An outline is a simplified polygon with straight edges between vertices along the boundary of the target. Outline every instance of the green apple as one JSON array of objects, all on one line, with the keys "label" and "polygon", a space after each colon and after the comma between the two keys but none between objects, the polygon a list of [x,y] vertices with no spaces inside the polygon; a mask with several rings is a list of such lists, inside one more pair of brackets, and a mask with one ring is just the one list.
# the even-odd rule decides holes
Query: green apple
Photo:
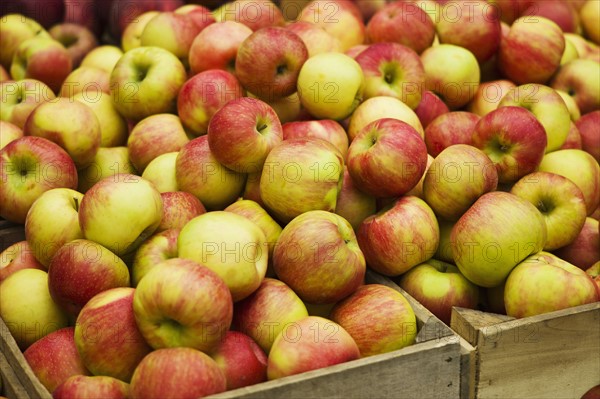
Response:
[{"label": "green apple", "polygon": [[544,217],[531,203],[513,194],[500,191],[495,191],[482,195],[461,217],[452,228],[451,239],[454,259],[461,273],[472,282],[483,287],[494,287],[502,284],[513,268],[525,258],[542,250],[546,242],[547,233]]},{"label": "green apple", "polygon": [[147,23],[154,17],[159,14],[159,11],[147,11],[140,15],[135,18],[135,21],[131,21],[127,26],[123,32],[121,39],[121,46],[124,51],[128,51],[134,48],[141,47],[141,36],[144,29]]},{"label": "green apple", "polygon": [[18,138],[23,137],[23,133],[22,129],[12,123],[0,120],[0,150],[6,146],[10,142]]},{"label": "green apple", "polygon": [[87,166],[78,170],[78,191],[85,193],[95,184],[104,178],[114,176],[121,173],[138,174],[129,159],[129,155],[128,148],[123,146],[118,147],[100,147],[91,163]]},{"label": "green apple", "polygon": [[0,21],[0,63],[4,68],[9,69],[15,52],[21,43],[28,39],[36,36],[49,37],[49,35],[39,23],[32,19],[20,14],[4,15]]},{"label": "green apple", "polygon": [[577,185],[567,178],[557,174],[545,172],[534,172],[524,177],[514,184],[510,192],[532,203],[543,215],[546,223],[547,231],[547,240],[543,250],[551,251],[569,244],[575,240],[585,223],[587,211],[583,194]]},{"label": "green apple", "polygon": [[85,56],[80,65],[82,67],[88,66],[98,68],[103,70],[110,74],[119,60],[124,55],[123,50],[116,46],[112,45],[104,45],[96,47]]},{"label": "green apple", "polygon": [[168,152],[160,155],[153,159],[148,163],[141,176],[143,178],[154,184],[157,190],[161,193],[178,191],[176,176],[176,161],[179,153],[177,150],[173,152]]},{"label": "green apple", "polygon": [[120,174],[104,178],[87,191],[80,205],[79,216],[80,226],[85,238],[99,243],[119,256],[127,255],[133,253],[141,243],[153,233],[159,225],[163,214],[163,206],[161,196],[152,183],[138,176],[127,174]]},{"label": "green apple", "polygon": [[181,230],[178,240],[178,256],[185,259],[190,259],[208,267],[219,275],[225,282],[229,288],[234,301],[238,301],[248,296],[258,288],[265,276],[268,262],[268,244],[264,233],[256,224],[244,217],[231,212],[219,211],[213,211],[198,216],[187,223]]},{"label": "green apple", "polygon": [[68,325],[68,319],[66,314],[51,298],[48,287],[48,274],[44,271],[37,269],[23,269],[12,274],[0,284],[0,316],[7,326],[10,333],[22,350],[26,349],[32,344],[47,335]]},{"label": "green apple", "polygon": [[362,101],[365,82],[364,75],[360,66],[353,58],[341,53],[332,52],[319,54],[308,59],[301,68],[298,78],[297,89],[302,106],[312,115],[320,119],[327,119],[342,120],[349,116]]},{"label": "green apple", "polygon": [[33,110],[41,103],[54,100],[56,97],[53,91],[44,83],[38,80],[32,79],[25,79],[17,81],[10,80],[0,83],[0,120],[12,123],[22,129],[27,119]]},{"label": "green apple", "polygon": [[34,202],[27,215],[25,222],[25,236],[39,262],[48,267],[55,253],[67,242],[83,237],[79,224],[78,215],[79,205],[84,195],[69,188],[56,188],[45,192]]},{"label": "green apple", "polygon": [[128,128],[126,120],[118,113],[113,104],[109,94],[102,92],[98,92],[93,94],[83,93],[75,94],[72,99],[82,102],[92,109],[96,116],[100,124],[101,140],[100,147],[116,147],[126,145],[128,133]]}]

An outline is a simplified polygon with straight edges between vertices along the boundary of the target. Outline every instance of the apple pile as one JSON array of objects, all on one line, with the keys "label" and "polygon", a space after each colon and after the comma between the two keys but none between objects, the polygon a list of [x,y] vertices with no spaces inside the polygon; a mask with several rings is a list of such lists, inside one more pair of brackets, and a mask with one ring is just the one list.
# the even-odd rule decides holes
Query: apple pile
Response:
[{"label": "apple pile", "polygon": [[57,399],[83,396],[149,398],[195,398],[403,348],[416,342],[416,317],[404,295],[386,286],[365,283],[366,268],[390,277],[447,324],[453,306],[479,308],[520,318],[600,300],[600,8],[597,1],[485,0],[466,1],[236,0],[203,6],[172,1],[148,1],[127,13],[121,2],[108,2],[106,30],[119,40],[117,45],[98,40],[97,20],[84,12],[57,24],[32,18],[24,0],[20,11],[0,19],[0,217],[24,225],[26,240],[4,250],[0,265],[0,314],[39,379]]}]

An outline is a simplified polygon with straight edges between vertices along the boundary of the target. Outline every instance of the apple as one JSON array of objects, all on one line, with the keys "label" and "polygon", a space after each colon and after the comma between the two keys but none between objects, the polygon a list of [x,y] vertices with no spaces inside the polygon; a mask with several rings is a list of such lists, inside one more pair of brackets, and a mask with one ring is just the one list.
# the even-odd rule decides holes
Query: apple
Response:
[{"label": "apple", "polygon": [[297,216],[307,211],[314,210],[335,211],[337,196],[341,188],[344,162],[340,153],[332,144],[321,139],[313,138],[299,138],[282,141],[278,146],[274,147],[266,158],[260,181],[260,196],[266,207],[275,218],[283,223],[287,223]]},{"label": "apple", "polygon": [[54,392],[54,390],[71,376],[84,376],[89,375],[89,372],[84,366],[78,354],[74,339],[74,327],[65,327],[49,334],[34,343],[25,350],[23,355],[34,374],[49,392]]},{"label": "apple", "polygon": [[130,397],[134,399],[151,398],[174,399],[189,399],[198,398],[226,391],[226,378],[216,362],[209,356],[197,350],[190,348],[163,348],[155,351],[145,357],[137,368],[132,378],[130,386]]},{"label": "apple", "polygon": [[[591,278],[584,271],[569,263],[547,252],[542,252],[530,256],[517,265],[509,275],[506,281],[504,293],[504,298],[507,315],[517,318],[522,318],[595,302],[600,299],[600,291]],[[547,289],[552,295],[543,294]]]},{"label": "apple", "polygon": [[277,243],[282,230],[281,226],[273,219],[261,205],[254,201],[245,199],[242,199],[235,202],[224,209],[225,211],[235,213],[248,219],[257,225],[263,232],[268,244],[268,260],[271,261],[276,243]]},{"label": "apple", "polygon": [[207,135],[195,138],[181,148],[176,161],[176,179],[179,190],[188,192],[197,197],[208,210],[222,209],[234,202],[241,194],[245,186],[246,176],[231,170],[219,163],[211,152],[208,143]]},{"label": "apple", "polygon": [[82,168],[89,165],[93,161],[101,142],[101,134],[99,121],[92,109],[80,102],[58,97],[55,101],[42,103],[32,111],[26,122],[23,130],[26,135],[41,137],[52,141],[61,146],[71,157],[78,168]]},{"label": "apple", "polygon": [[19,270],[26,269],[35,269],[46,270],[46,268],[36,259],[30,246],[27,241],[19,241],[4,249],[0,254],[0,284],[9,276]]},{"label": "apple", "polygon": [[480,83],[480,68],[476,58],[470,51],[465,48],[451,44],[440,44],[440,45],[428,48],[421,55],[421,60],[424,67],[426,78],[425,86],[427,90],[433,91],[445,102],[450,109],[457,109],[465,106],[473,99]]},{"label": "apple", "polygon": [[154,349],[178,347],[187,347],[209,352],[217,348],[224,334],[229,328],[232,320],[233,306],[232,297],[227,286],[217,273],[197,262],[187,259],[175,258],[159,263],[145,274],[138,282],[133,301],[133,310],[136,322],[145,339]]},{"label": "apple", "polygon": [[450,112],[448,107],[434,92],[427,90],[423,90],[422,98],[418,106],[414,110],[418,118],[421,123],[422,127],[426,129],[428,125],[440,115]]},{"label": "apple", "polygon": [[[16,50],[10,68],[10,73],[14,80],[31,79],[36,79],[41,81],[48,85],[54,92],[58,92],[63,82],[72,70],[72,60],[70,54],[61,43],[51,38],[46,37],[42,37],[38,35],[21,43]],[[48,67],[49,62],[53,67]]]},{"label": "apple", "polygon": [[112,377],[128,383],[138,364],[153,349],[146,343],[137,326],[132,304],[137,289],[126,287],[108,289],[96,295],[87,302],[78,315],[75,327],[75,343],[84,365],[92,374]]},{"label": "apple", "polygon": [[196,197],[189,193],[181,191],[174,191],[172,192],[162,192],[161,197],[163,201],[163,217],[159,226],[156,231],[158,232],[170,229],[180,229],[189,221],[195,217],[207,212],[202,203]]},{"label": "apple", "polygon": [[561,97],[565,103],[570,114],[571,122],[575,122],[581,117],[581,113],[578,106],[573,97],[571,97],[568,93],[561,90],[555,90]]},{"label": "apple", "polygon": [[33,79],[26,79],[17,81],[7,81],[0,83],[0,120],[12,123],[22,129],[30,113],[41,103],[53,100],[56,98],[55,94],[47,85],[40,81]]},{"label": "apple", "polygon": [[499,103],[498,108],[509,106],[519,106],[531,111],[543,126],[547,136],[547,140],[546,153],[555,151],[561,147],[565,140],[570,128],[570,115],[567,107],[564,101],[556,91],[547,86],[536,84],[525,84],[516,87],[507,92]]},{"label": "apple", "polygon": [[360,287],[350,296],[334,306],[330,314],[330,319],[346,330],[355,341],[360,351],[362,358],[398,350],[414,343],[417,335],[417,324],[415,314],[410,304],[402,294],[392,288],[379,284],[369,284]]},{"label": "apple", "polygon": [[439,244],[432,258],[450,263],[454,263],[454,258],[452,248],[453,244],[451,241],[451,232],[455,222],[446,220],[438,217],[438,222],[440,234]]},{"label": "apple", "polygon": [[81,94],[85,98],[91,100],[88,102],[96,102],[101,92],[103,93],[110,94],[110,77],[109,73],[96,67],[83,66],[75,69],[65,78],[58,93],[60,97],[70,98],[77,94]]},{"label": "apple", "polygon": [[554,251],[554,254],[560,258],[584,270],[590,267],[595,263],[600,260],[600,249],[599,222],[591,217],[587,217],[581,230],[573,242],[559,249]]},{"label": "apple", "polygon": [[159,11],[148,11],[137,16],[135,20],[131,21],[126,27],[121,37],[121,45],[122,49],[126,52],[134,48],[142,47],[141,41],[142,33],[144,29],[148,22],[160,13]]},{"label": "apple", "polygon": [[171,228],[155,233],[140,245],[134,256],[131,268],[131,285],[136,288],[141,279],[151,270],[165,261],[169,259],[177,258],[178,253],[177,248],[177,241],[180,230],[179,228]]},{"label": "apple", "polygon": [[569,62],[579,58],[579,54],[575,45],[571,40],[568,40],[565,36],[565,49],[561,58],[560,65],[564,65]]},{"label": "apple", "polygon": [[235,389],[260,383],[267,380],[267,357],[264,352],[253,339],[242,333],[234,331],[228,331],[219,347],[211,356],[215,361],[225,376],[227,383],[227,390]]},{"label": "apple", "polygon": [[129,153],[127,147],[119,146],[121,147],[100,147],[91,164],[78,170],[78,183],[77,190],[82,193],[86,193],[92,186],[101,180],[106,177],[111,177],[121,173],[137,174],[129,159]]},{"label": "apple", "polygon": [[406,272],[413,267],[430,259],[437,249],[439,242],[439,228],[434,212],[422,199],[414,196],[403,196],[398,199],[390,206],[383,209],[376,214],[366,218],[361,225],[357,233],[357,238],[360,248],[363,252],[369,267],[379,273],[389,276],[396,276]]},{"label": "apple", "polygon": [[177,152],[190,141],[178,116],[166,113],[161,113],[149,116],[138,122],[130,132],[127,141],[127,145],[129,152],[129,158],[137,171],[143,172],[150,162],[160,155],[172,152]]},{"label": "apple", "polygon": [[369,98],[379,96],[388,96],[395,97],[407,104],[410,108],[415,109],[420,103],[425,80],[425,72],[421,61],[417,53],[409,47],[395,43],[374,43],[354,58],[362,68],[365,78],[364,98]]},{"label": "apple", "polygon": [[41,25],[33,19],[29,18],[22,14],[10,13],[4,13],[0,22],[0,65],[9,70],[14,54],[21,43],[30,38],[37,36],[43,36],[48,37],[49,35]]},{"label": "apple", "polygon": [[582,7],[580,11],[580,15],[581,23],[584,32],[588,38],[596,44],[600,44],[600,30],[597,25],[597,23],[600,19],[600,12],[597,6],[598,5],[591,1],[586,1]]},{"label": "apple", "polygon": [[495,81],[482,82],[478,88],[472,100],[467,106],[467,110],[482,117],[495,110],[506,93],[517,86],[514,83],[508,80],[493,80]]},{"label": "apple", "polygon": [[225,282],[229,288],[234,301],[238,301],[248,296],[259,287],[266,274],[268,258],[268,244],[264,233],[257,225],[245,217],[231,212],[213,211],[198,216],[187,223],[181,230],[178,240],[178,256],[185,259],[190,259],[208,267],[219,275]]},{"label": "apple", "polygon": [[600,287],[600,260],[585,270],[588,275],[591,276],[595,283]]},{"label": "apple", "polygon": [[126,399],[129,397],[129,384],[112,377],[104,376],[93,376],[75,375],[66,380],[53,391],[53,399],[63,399],[83,397],[90,398],[95,397],[99,398]]},{"label": "apple", "polygon": [[51,298],[48,288],[48,275],[45,271],[37,269],[22,269],[12,274],[0,284],[0,316],[5,323],[9,332],[15,340],[21,350],[25,351],[31,345],[54,331],[67,327],[68,323],[67,315],[63,311]]},{"label": "apple", "polygon": [[261,98],[268,101],[291,95],[295,92],[299,74],[303,65],[308,58],[308,51],[305,44],[299,36],[291,31],[280,27],[267,27],[255,31],[242,42],[239,46],[235,63],[235,74],[244,88]]},{"label": "apple", "polygon": [[0,216],[16,223],[24,223],[28,211],[35,200],[44,192],[54,188],[77,188],[77,171],[74,163],[66,152],[58,145],[42,137],[25,136],[8,143],[0,152],[0,182]]},{"label": "apple", "polygon": [[111,1],[103,1],[103,7],[98,7],[97,11],[98,15],[104,15],[103,19],[108,25],[108,34],[114,38],[120,38],[128,25],[136,20],[139,15],[152,10],[163,12],[169,11],[173,11],[182,6],[184,2],[180,0],[132,0],[125,2],[117,0]]},{"label": "apple", "polygon": [[328,32],[332,36],[337,38],[340,44],[340,51],[345,51],[353,46],[365,43],[366,35],[365,24],[359,10],[354,2],[349,0],[313,0],[303,7],[298,16],[297,20],[312,23]]},{"label": "apple", "polygon": [[401,276],[398,282],[399,286],[424,306],[443,322],[449,325],[453,306],[474,309],[478,306],[479,296],[479,288],[462,275],[456,265],[433,259],[416,266]]},{"label": "apple", "polygon": [[472,52],[481,65],[494,56],[500,46],[501,32],[499,10],[483,0],[450,2],[442,6],[440,11],[443,16],[436,24],[436,32],[440,43],[457,45],[465,48]]},{"label": "apple", "polygon": [[[214,21],[214,18],[208,13],[199,18],[192,18],[190,14],[171,12],[160,12],[147,22],[141,34],[140,41],[141,47],[157,47],[165,49],[173,54],[182,61],[184,65],[188,63],[188,58],[191,46],[193,41],[203,28]],[[204,23],[198,23],[203,18]]]},{"label": "apple", "polygon": [[346,159],[348,148],[348,137],[345,130],[341,124],[334,120],[327,119],[317,120],[295,121],[284,123],[282,126],[283,139],[286,140],[298,138],[307,138],[311,137],[318,138],[328,141],[338,149],[342,155],[343,159]]},{"label": "apple", "polygon": [[[501,40],[498,56],[498,62],[501,70],[507,78],[517,84],[534,83],[542,84],[548,81],[560,66],[560,62],[565,48],[565,40],[561,28],[554,22],[546,18],[537,16],[533,18],[524,16],[517,19],[511,26],[508,35]],[[535,19],[535,23],[531,23],[531,19]]]},{"label": "apple", "polygon": [[80,93],[73,96],[72,99],[82,102],[92,109],[98,120],[100,125],[101,140],[100,147],[116,147],[126,145],[128,133],[127,123],[123,117],[118,113],[113,104],[110,95],[103,92],[91,96],[84,93]]},{"label": "apple", "polygon": [[536,21],[535,17],[540,16],[551,20],[559,26],[563,32],[576,32],[580,30],[578,14],[572,2],[566,2],[558,0],[543,1],[537,1],[531,2],[532,4],[522,12],[521,16],[529,16],[530,21]]},{"label": "apple", "polygon": [[47,268],[55,254],[65,243],[83,237],[79,224],[78,215],[79,205],[84,195],[70,188],[55,188],[41,194],[32,205],[27,214],[25,222],[25,236],[37,260]]},{"label": "apple", "polygon": [[347,131],[350,142],[354,140],[362,129],[369,124],[377,120],[387,118],[397,119],[410,125],[418,132],[421,137],[424,137],[424,131],[420,121],[417,115],[410,107],[400,100],[396,98],[388,96],[378,96],[366,100],[359,105],[351,117]]},{"label": "apple", "polygon": [[349,148],[347,159],[348,170],[356,186],[362,191],[375,197],[395,197],[403,195],[414,187],[419,181],[425,171],[427,160],[427,147],[418,132],[410,125],[397,119],[385,118],[370,123],[363,128],[354,139]]},{"label": "apple", "polygon": [[86,54],[94,48],[98,46],[98,41],[92,32],[84,26],[72,23],[61,23],[53,26],[48,32],[52,38],[61,43],[67,50],[71,57],[73,68],[77,68]]},{"label": "apple", "polygon": [[113,45],[100,45],[87,53],[81,62],[80,66],[85,66],[98,68],[103,70],[110,74],[113,70],[117,63],[124,54],[122,50],[118,47]]},{"label": "apple", "polygon": [[354,59],[363,51],[369,47],[369,45],[367,44],[361,44],[353,46],[344,52],[344,54]]},{"label": "apple", "polygon": [[208,142],[211,153],[222,165],[240,173],[250,173],[260,171],[270,151],[282,141],[282,128],[278,117],[273,108],[263,101],[247,97],[243,97],[229,101],[213,115],[208,126]]},{"label": "apple", "polygon": [[366,28],[367,35],[371,43],[386,42],[392,42],[401,44],[409,47],[419,54],[428,48],[432,46],[436,34],[435,29],[435,24],[425,11],[413,2],[398,1],[400,2],[391,2],[375,13],[369,21]]},{"label": "apple", "polygon": [[364,83],[365,79],[360,65],[352,58],[342,53],[331,52],[318,54],[310,58],[303,64],[297,79],[297,90],[302,105],[310,114],[319,119],[327,119],[342,120],[349,116],[363,100]]},{"label": "apple", "polygon": [[376,203],[376,199],[372,196],[360,191],[356,186],[347,168],[348,167],[344,167],[344,173],[342,187],[338,195],[335,213],[347,220],[351,225],[355,233],[364,219],[377,212]]},{"label": "apple", "polygon": [[264,0],[251,2],[246,0],[235,0],[225,3],[213,11],[216,21],[235,21],[243,24],[248,27],[254,32],[262,28],[276,26],[282,26],[285,22],[281,11],[277,5],[271,0]]},{"label": "apple", "polygon": [[280,280],[269,278],[265,278],[257,290],[245,299],[235,303],[234,308],[232,327],[252,338],[268,354],[277,335],[290,325],[308,316],[306,306],[292,289]]},{"label": "apple", "polygon": [[536,170],[544,156],[548,139],[544,127],[537,119],[534,114],[526,109],[515,106],[503,106],[489,113],[476,124],[472,136],[472,145],[480,149],[493,161],[498,173],[498,179],[500,183],[512,183],[524,176]]},{"label": "apple", "polygon": [[452,228],[450,239],[454,261],[463,275],[472,282],[482,287],[494,287],[502,284],[513,268],[525,258],[542,250],[545,244],[547,235],[544,216],[529,202],[513,194],[500,191],[494,191],[483,195],[465,212]]},{"label": "apple", "polygon": [[590,154],[600,163],[600,109],[583,115],[576,123],[576,125],[581,137],[582,149]]},{"label": "apple", "polygon": [[5,147],[9,143],[17,139],[23,137],[23,133],[22,129],[12,123],[0,120],[0,150]]},{"label": "apple", "polygon": [[576,239],[584,225],[587,212],[583,194],[576,184],[567,178],[557,174],[545,172],[534,172],[524,177],[514,184],[510,192],[528,201],[538,208],[544,217],[547,229],[547,241],[543,248],[546,251],[551,251],[569,244]]},{"label": "apple", "polygon": [[473,133],[476,125],[480,119],[480,116],[470,112],[460,111],[456,111],[443,114],[431,121],[425,129],[424,140],[427,147],[427,151],[431,156],[436,157],[445,149],[453,145],[460,144],[466,144],[471,145],[473,141]]},{"label": "apple", "polygon": [[582,149],[582,140],[581,135],[575,123],[571,122],[571,126],[569,132],[565,141],[560,149]]},{"label": "apple", "polygon": [[124,173],[104,178],[89,189],[81,202],[79,210],[79,222],[85,238],[99,243],[120,257],[133,253],[141,243],[153,233],[160,223],[163,213],[162,200],[160,194],[150,182],[138,176]]},{"label": "apple", "polygon": [[176,179],[175,166],[176,168],[176,160],[179,153],[177,150],[173,152],[168,152],[160,155],[150,161],[141,175],[141,177],[151,182],[160,193],[173,192],[178,190]]},{"label": "apple", "polygon": [[317,54],[329,52],[341,52],[341,44],[339,39],[315,23],[304,20],[292,22],[285,26],[285,28],[298,35],[302,40],[306,46],[309,58]]},{"label": "apple", "polygon": [[595,61],[586,59],[577,59],[561,66],[553,77],[550,83],[552,88],[566,92],[574,99],[582,115],[600,109],[600,77],[597,76],[600,72],[600,63]]},{"label": "apple", "polygon": [[53,256],[48,269],[48,282],[50,293],[54,301],[58,304],[70,315],[76,317],[87,302],[96,295],[111,288],[124,287],[130,287],[130,278],[129,271],[125,263],[116,255],[104,247],[92,241],[81,239],[76,239],[61,246]]},{"label": "apple", "polygon": [[366,268],[365,259],[358,245],[352,226],[340,216],[329,212],[321,211],[309,211],[293,219],[283,230],[277,242],[273,256],[273,266],[278,278],[292,288],[304,302],[315,304],[335,303],[351,294],[363,283]]},{"label": "apple", "polygon": [[113,102],[118,112],[126,118],[138,121],[151,115],[175,111],[176,107],[176,98],[179,91],[186,79],[186,72],[183,64],[172,54],[168,51],[158,47],[141,47],[130,50],[119,59],[111,73],[110,81],[111,93],[113,97]]},{"label": "apple", "polygon": [[189,52],[189,62],[191,73],[196,74],[205,71],[216,69],[224,70],[231,73],[235,73],[235,63],[238,49],[243,41],[254,32],[254,31],[239,21],[228,20],[227,21],[217,22],[206,27],[197,35],[191,45]]},{"label": "apple", "polygon": [[274,380],[280,378],[326,367],[358,359],[360,355],[360,350],[351,335],[342,327],[338,324],[325,318],[314,316],[309,316],[287,326],[275,339],[268,357],[267,375],[269,380]]},{"label": "apple", "polygon": [[539,166],[539,171],[549,172],[561,175],[568,178],[574,182],[582,192],[584,197],[587,211],[587,215],[591,215],[600,204],[600,167],[594,157],[582,150],[572,149],[568,149],[553,152],[545,155]]},{"label": "apple", "polygon": [[496,190],[498,182],[498,174],[492,160],[482,151],[472,146],[463,144],[456,144],[448,147],[437,156],[427,171],[423,183],[423,198],[437,215],[447,220],[456,221],[464,214],[479,197],[486,193]]},{"label": "apple", "polygon": [[247,174],[247,177],[243,192],[240,198],[254,201],[264,208],[266,206],[262,200],[260,192],[260,181],[262,173],[262,169],[260,172]]},{"label": "apple", "polygon": [[180,91],[178,96],[177,105],[178,114],[184,126],[190,130],[193,134],[199,136],[207,133],[209,122],[216,112],[230,101],[237,99],[242,98],[244,94],[244,90],[240,83],[234,75],[226,71],[213,69],[201,72],[195,75],[185,82]]}]

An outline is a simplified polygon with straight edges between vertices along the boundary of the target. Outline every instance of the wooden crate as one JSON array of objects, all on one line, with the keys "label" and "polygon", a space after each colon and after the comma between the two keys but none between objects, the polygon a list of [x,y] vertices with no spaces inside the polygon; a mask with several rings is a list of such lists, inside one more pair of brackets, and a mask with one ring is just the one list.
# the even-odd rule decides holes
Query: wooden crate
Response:
[{"label": "wooden crate", "polygon": [[474,372],[470,374],[471,386],[469,397],[484,398],[580,398],[589,388],[600,384],[600,303],[596,303],[520,319],[468,309],[454,308],[451,321],[451,327],[475,348]]},{"label": "wooden crate", "polygon": [[[416,313],[418,333],[415,344],[391,353],[370,357],[334,366],[222,393],[210,397],[215,398],[337,398],[410,398],[445,399],[465,396],[460,392],[466,388],[461,382],[464,366],[473,355],[474,349],[443,323],[389,279],[372,272],[367,272],[367,282],[387,285],[403,293],[407,298]],[[10,382],[7,397],[20,399],[33,398],[50,399],[51,395],[41,384],[31,370],[4,323],[0,321],[0,348],[5,357],[0,357],[3,378]],[[0,221],[0,250],[24,238],[22,227]]]}]

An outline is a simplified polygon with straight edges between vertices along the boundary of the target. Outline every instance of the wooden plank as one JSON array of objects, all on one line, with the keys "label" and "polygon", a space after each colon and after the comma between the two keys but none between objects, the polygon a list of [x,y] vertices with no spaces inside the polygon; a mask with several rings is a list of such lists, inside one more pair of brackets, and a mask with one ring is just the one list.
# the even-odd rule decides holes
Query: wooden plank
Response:
[{"label": "wooden plank", "polygon": [[52,397],[46,388],[42,385],[29,366],[22,353],[3,320],[0,317],[0,352],[2,352],[8,364],[20,382],[24,389],[31,398],[40,399],[51,399]]},{"label": "wooden plank", "polygon": [[461,337],[459,337],[460,349],[460,363],[461,367],[460,380],[460,399],[473,399],[475,396],[475,387],[474,380],[476,369],[476,350],[471,344]]},{"label": "wooden plank", "polygon": [[0,391],[0,395],[1,394],[11,399],[30,399],[30,397],[18,378],[12,369],[3,353],[0,351],[0,376],[2,388]]},{"label": "wooden plank", "polygon": [[451,316],[451,328],[456,332],[464,339],[472,345],[476,347],[480,329],[485,327],[492,326],[505,321],[514,320],[514,318],[509,316],[485,312],[466,308],[454,307]]},{"label": "wooden plank", "polygon": [[[455,324],[460,320],[467,325],[470,321],[475,320],[469,331],[477,331],[476,364],[474,383],[475,387],[474,394],[477,398],[529,398],[533,397],[578,398],[590,388],[600,383],[600,303],[595,303],[526,318],[503,321],[495,316],[488,317],[474,311],[466,310],[456,311]],[[494,324],[493,318],[499,320]]]},{"label": "wooden plank", "polygon": [[419,398],[438,399],[458,398],[460,389],[459,373],[460,369],[460,355],[458,342],[431,341],[426,343],[416,344],[391,353],[370,357],[330,367],[280,379],[211,396],[210,398],[278,399],[335,398]]}]

